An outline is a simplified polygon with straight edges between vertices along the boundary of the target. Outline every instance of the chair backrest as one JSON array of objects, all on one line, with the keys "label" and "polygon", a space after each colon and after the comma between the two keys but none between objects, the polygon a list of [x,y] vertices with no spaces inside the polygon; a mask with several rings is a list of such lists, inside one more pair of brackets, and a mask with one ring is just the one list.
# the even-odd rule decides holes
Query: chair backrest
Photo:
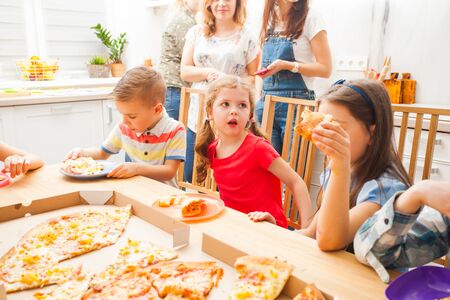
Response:
[{"label": "chair backrest", "polygon": [[[415,105],[409,105],[397,104],[392,106],[394,114],[394,124],[401,116],[400,127],[400,131],[398,135],[398,141],[397,146],[398,154],[404,165],[407,166],[408,175],[413,182],[417,179],[429,179],[432,172],[432,166],[434,151],[434,147],[437,143],[436,136],[438,130],[439,120],[439,116],[450,116],[450,109],[434,108]],[[423,168],[421,178],[415,173],[422,167],[417,164],[418,160],[423,160]],[[427,138],[425,149],[420,149],[421,141],[425,141],[423,137]],[[408,131],[413,132],[413,138],[409,139]]]},{"label": "chair backrest", "polygon": [[[197,89],[187,88],[184,87],[181,89],[180,102],[179,121],[183,123],[186,129],[188,125],[189,109],[191,99],[191,95],[197,94],[199,98],[199,111],[197,119],[196,132],[200,132],[205,118],[205,97],[206,91]],[[180,187],[187,189],[191,189],[208,194],[215,196],[218,196],[217,186],[212,175],[212,171],[210,168],[208,171],[206,180],[201,184],[196,183],[196,177],[197,173],[196,169],[197,163],[197,159],[198,155],[194,153],[193,171],[192,178],[192,183],[184,181],[183,175],[184,167],[184,163],[181,163],[178,172],[178,183]]]},{"label": "chair backrest", "polygon": [[[264,109],[261,128],[269,140],[271,140],[276,103],[284,103],[288,105],[281,157],[288,162],[291,167],[301,176],[310,191],[314,159],[316,151],[314,144],[302,138],[297,134],[293,133],[295,124],[299,123],[301,118],[301,114],[306,107],[312,111],[317,110],[317,102],[309,100],[280,97],[268,95],[265,98]],[[283,199],[284,211],[288,221],[288,225],[299,230],[301,222],[298,210],[293,200],[292,193],[286,188]]]}]

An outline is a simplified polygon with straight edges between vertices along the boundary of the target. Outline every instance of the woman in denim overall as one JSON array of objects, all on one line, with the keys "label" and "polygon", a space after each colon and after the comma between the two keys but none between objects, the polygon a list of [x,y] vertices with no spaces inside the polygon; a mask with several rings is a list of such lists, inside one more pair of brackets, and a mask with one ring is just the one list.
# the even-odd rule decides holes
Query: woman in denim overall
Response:
[{"label": "woman in denim overall", "polygon": [[[264,105],[264,99],[265,95],[314,100],[315,96],[314,91],[309,89],[302,75],[310,77],[329,77],[331,70],[331,56],[324,27],[320,16],[309,11],[307,0],[266,0],[262,28],[261,38],[263,42],[262,51],[262,67],[270,70],[264,75],[260,75],[263,79],[261,99],[256,105],[256,115],[261,123]],[[283,142],[288,104],[284,103],[276,103],[272,135],[272,143],[277,152],[281,154]],[[310,53],[309,57],[297,57],[295,47],[307,48]],[[280,31],[277,25],[282,23],[279,19],[279,15],[288,20]]]}]

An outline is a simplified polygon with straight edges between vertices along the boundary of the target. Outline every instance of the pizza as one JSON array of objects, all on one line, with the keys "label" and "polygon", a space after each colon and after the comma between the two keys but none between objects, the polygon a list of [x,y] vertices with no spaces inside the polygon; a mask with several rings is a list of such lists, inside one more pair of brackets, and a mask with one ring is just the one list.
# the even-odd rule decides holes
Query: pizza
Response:
[{"label": "pizza", "polygon": [[95,175],[101,173],[104,169],[104,164],[100,162],[96,161],[90,157],[80,157],[75,159],[68,159],[64,161],[63,169],[65,173],[76,175]]},{"label": "pizza", "polygon": [[233,300],[238,299],[240,300],[245,299],[260,299],[269,300],[274,299],[280,294],[292,271],[292,266],[286,263],[274,258],[255,256],[244,256],[238,258],[235,263],[235,268],[238,274],[238,278],[228,298]]},{"label": "pizza", "polygon": [[144,268],[135,268],[122,273],[117,276],[113,277],[104,285],[100,288],[91,288],[83,295],[82,300],[117,299],[117,300],[128,299],[157,299],[155,291],[152,288],[152,279],[150,276],[150,272]]},{"label": "pizza", "polygon": [[183,262],[171,261],[169,262],[161,262],[153,266],[149,267],[153,281],[153,285],[157,292],[159,297],[167,299],[181,299],[202,300],[206,298],[212,289],[216,286],[223,275],[223,269],[218,266],[215,262]]},{"label": "pizza", "polygon": [[178,255],[176,251],[172,249],[167,249],[163,247],[155,245],[149,242],[129,239],[126,245],[119,250],[119,254],[114,263],[110,265],[102,272],[95,275],[91,283],[91,287],[95,290],[101,290],[104,286],[108,286],[117,277],[121,275],[135,270],[138,268],[146,267],[159,262],[172,260],[178,257]]},{"label": "pizza", "polygon": [[163,197],[157,200],[158,202],[159,207],[171,207],[171,206],[180,204],[187,198],[183,195],[170,195],[172,196]]},{"label": "pizza", "polygon": [[301,293],[296,296],[295,296],[293,300],[325,300],[325,298],[322,294],[317,288],[314,284],[310,284],[305,287],[305,288]]},{"label": "pizza", "polygon": [[115,243],[123,232],[130,216],[132,206],[128,205],[124,207],[106,206],[96,210],[88,210],[83,212],[70,214],[51,219],[37,226],[24,235],[15,247],[11,248],[7,253],[0,258],[0,282],[4,282],[8,293],[43,286],[60,282],[60,278],[68,278],[74,272],[73,268],[60,267],[59,262],[96,250]]},{"label": "pizza", "polygon": [[202,208],[203,209],[205,204],[205,200],[204,199],[194,198],[188,198],[184,200],[182,204],[181,213],[183,217],[190,217],[198,215],[202,212]]},{"label": "pizza", "polygon": [[323,121],[332,121],[332,117],[329,113],[325,115],[319,112],[312,112],[307,108],[302,112],[301,117],[302,119],[300,123],[296,125],[294,130],[303,137],[310,141],[312,140],[312,133],[313,129]]},{"label": "pizza", "polygon": [[76,273],[71,279],[55,287],[47,292],[38,292],[33,295],[35,299],[40,300],[62,300],[64,299],[77,300],[81,299],[88,289],[91,278],[89,275],[81,273]]}]

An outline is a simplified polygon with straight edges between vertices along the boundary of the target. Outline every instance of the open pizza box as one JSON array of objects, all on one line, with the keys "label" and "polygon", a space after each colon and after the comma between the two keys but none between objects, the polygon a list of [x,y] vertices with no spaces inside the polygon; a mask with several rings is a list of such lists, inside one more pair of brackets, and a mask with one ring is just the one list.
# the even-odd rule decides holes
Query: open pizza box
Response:
[{"label": "open pizza box", "polygon": [[[50,218],[89,209],[95,209],[103,205],[115,205],[120,207],[131,204],[132,208],[132,215],[123,234],[116,244],[68,260],[61,263],[72,266],[82,264],[84,271],[92,273],[100,272],[113,262],[121,248],[127,243],[128,239],[147,241],[168,248],[175,248],[179,254],[177,260],[184,261],[216,261],[218,265],[224,269],[224,275],[217,287],[212,290],[208,299],[227,299],[226,295],[231,289],[236,278],[236,273],[233,267],[235,260],[239,257],[248,254],[215,238],[212,233],[202,233],[190,229],[190,226],[153,208],[151,204],[136,200],[117,192],[109,191],[80,191],[47,198],[34,200],[30,203],[24,203],[2,207],[0,209],[0,256],[13,247],[28,230]],[[307,284],[295,276],[291,276],[278,300],[290,299],[303,290]],[[44,291],[52,287],[6,294],[3,284],[0,282],[0,300],[34,299],[33,294],[37,291]],[[327,294],[326,299],[332,299]]]}]

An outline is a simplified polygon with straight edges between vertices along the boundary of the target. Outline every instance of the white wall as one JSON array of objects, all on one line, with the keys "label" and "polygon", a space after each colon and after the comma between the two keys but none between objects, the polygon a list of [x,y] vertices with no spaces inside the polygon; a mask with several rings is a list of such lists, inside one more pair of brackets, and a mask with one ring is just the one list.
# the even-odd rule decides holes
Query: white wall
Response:
[{"label": "white wall", "polygon": [[[446,0],[423,1],[419,0],[406,1],[402,0],[372,0],[368,1],[352,0],[313,0],[312,5],[320,10],[325,19],[328,30],[328,35],[334,63],[334,69],[331,78],[324,80],[316,80],[315,90],[319,95],[333,82],[341,78],[351,79],[363,77],[362,71],[346,71],[338,69],[337,62],[341,57],[367,57],[368,66],[380,70],[384,56],[392,56],[392,70],[400,73],[411,72],[413,79],[417,79],[417,103],[450,105],[450,90],[447,83],[450,60],[449,56],[450,50],[450,1]],[[129,67],[142,64],[144,57],[151,56],[155,63],[159,60],[160,38],[169,10],[166,8],[155,10],[146,6],[149,0],[134,0],[132,3],[118,0],[108,0],[113,3],[112,8],[114,17],[110,20],[115,32],[127,31],[130,42],[125,54],[125,60]],[[248,0],[248,20],[250,27],[257,35],[259,31],[264,0]]]}]

